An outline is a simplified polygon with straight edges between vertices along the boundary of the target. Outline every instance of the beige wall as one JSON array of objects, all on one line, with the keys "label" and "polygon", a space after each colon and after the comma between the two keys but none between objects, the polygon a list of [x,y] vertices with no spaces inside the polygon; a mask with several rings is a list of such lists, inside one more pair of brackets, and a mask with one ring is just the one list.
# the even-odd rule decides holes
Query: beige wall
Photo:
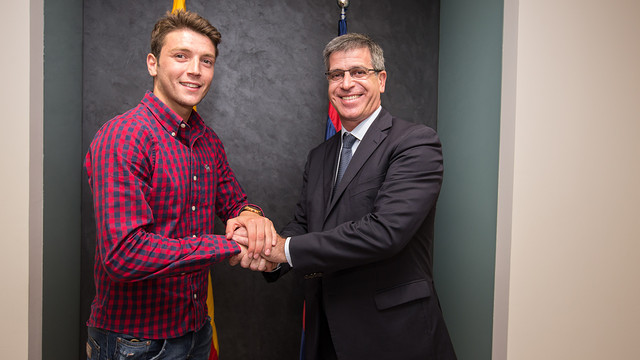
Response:
[{"label": "beige wall", "polygon": [[637,359],[640,334],[640,67],[640,2],[633,0],[589,1],[551,0],[506,0],[505,7],[503,102],[499,198],[494,359],[534,360],[545,359]]},{"label": "beige wall", "polygon": [[0,243],[0,351],[2,359],[26,359],[35,360],[41,358],[42,256],[42,122],[43,80],[42,72],[43,32],[43,0],[3,2],[3,12],[10,15],[0,22],[0,32],[3,36],[0,64],[2,70],[2,85],[0,89],[0,103],[4,133],[0,142],[0,168],[2,172],[0,179],[0,228],[2,232]]}]

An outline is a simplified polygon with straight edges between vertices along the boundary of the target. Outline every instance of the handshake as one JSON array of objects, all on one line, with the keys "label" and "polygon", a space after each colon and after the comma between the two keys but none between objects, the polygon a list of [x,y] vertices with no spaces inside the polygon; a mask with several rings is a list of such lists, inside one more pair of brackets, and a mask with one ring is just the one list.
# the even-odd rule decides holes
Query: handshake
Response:
[{"label": "handshake", "polygon": [[285,239],[278,235],[272,223],[268,218],[249,212],[243,212],[241,215],[235,218],[228,220],[226,227],[226,238],[237,242],[241,250],[239,254],[235,255],[229,259],[230,266],[234,266],[239,263],[243,268],[249,268],[254,271],[272,271],[281,263],[287,262],[284,249]]}]

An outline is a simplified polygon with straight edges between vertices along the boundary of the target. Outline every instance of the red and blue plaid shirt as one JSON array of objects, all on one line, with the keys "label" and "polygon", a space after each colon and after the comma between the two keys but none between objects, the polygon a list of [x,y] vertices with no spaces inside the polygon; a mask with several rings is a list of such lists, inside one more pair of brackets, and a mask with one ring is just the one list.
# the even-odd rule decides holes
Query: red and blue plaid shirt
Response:
[{"label": "red and blue plaid shirt", "polygon": [[207,276],[210,265],[239,252],[239,246],[219,235],[213,235],[215,214],[224,221],[238,215],[242,207],[247,204],[246,196],[229,166],[222,143],[213,130],[206,126],[195,110],[186,123],[149,91],[138,106],[109,121],[99,130],[91,144],[85,163],[93,196],[97,236],[94,275],[96,293],[87,325],[141,338],[156,339],[172,338],[200,328],[206,321]]}]

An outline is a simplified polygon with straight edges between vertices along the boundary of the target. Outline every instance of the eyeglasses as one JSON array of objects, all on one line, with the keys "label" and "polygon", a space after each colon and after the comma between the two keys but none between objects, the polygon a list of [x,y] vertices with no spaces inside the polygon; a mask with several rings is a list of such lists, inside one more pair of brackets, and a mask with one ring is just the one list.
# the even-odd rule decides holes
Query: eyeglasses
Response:
[{"label": "eyeglasses", "polygon": [[369,69],[362,67],[354,67],[348,70],[336,69],[331,71],[325,72],[325,74],[328,80],[333,82],[342,81],[344,78],[346,72],[349,72],[351,78],[358,80],[367,78],[370,72],[374,72],[378,73],[382,71],[377,69]]}]

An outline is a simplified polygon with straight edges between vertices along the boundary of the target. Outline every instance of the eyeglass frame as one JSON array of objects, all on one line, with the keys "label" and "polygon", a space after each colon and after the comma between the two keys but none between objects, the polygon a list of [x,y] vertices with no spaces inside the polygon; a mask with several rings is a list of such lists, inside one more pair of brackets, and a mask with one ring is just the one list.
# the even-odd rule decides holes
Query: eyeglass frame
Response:
[{"label": "eyeglass frame", "polygon": [[[369,69],[364,67],[358,66],[345,70],[341,69],[335,69],[324,73],[328,81],[333,82],[342,81],[344,78],[346,72],[349,72],[351,78],[358,80],[362,80],[367,78],[368,77],[370,72],[374,72],[377,74],[385,70],[383,69]],[[352,75],[352,71],[357,70],[355,69],[362,70],[366,70],[367,74],[361,78],[356,77]],[[336,79],[334,80],[329,78],[329,76],[333,73],[338,71],[342,72],[342,75],[340,79]]]}]

